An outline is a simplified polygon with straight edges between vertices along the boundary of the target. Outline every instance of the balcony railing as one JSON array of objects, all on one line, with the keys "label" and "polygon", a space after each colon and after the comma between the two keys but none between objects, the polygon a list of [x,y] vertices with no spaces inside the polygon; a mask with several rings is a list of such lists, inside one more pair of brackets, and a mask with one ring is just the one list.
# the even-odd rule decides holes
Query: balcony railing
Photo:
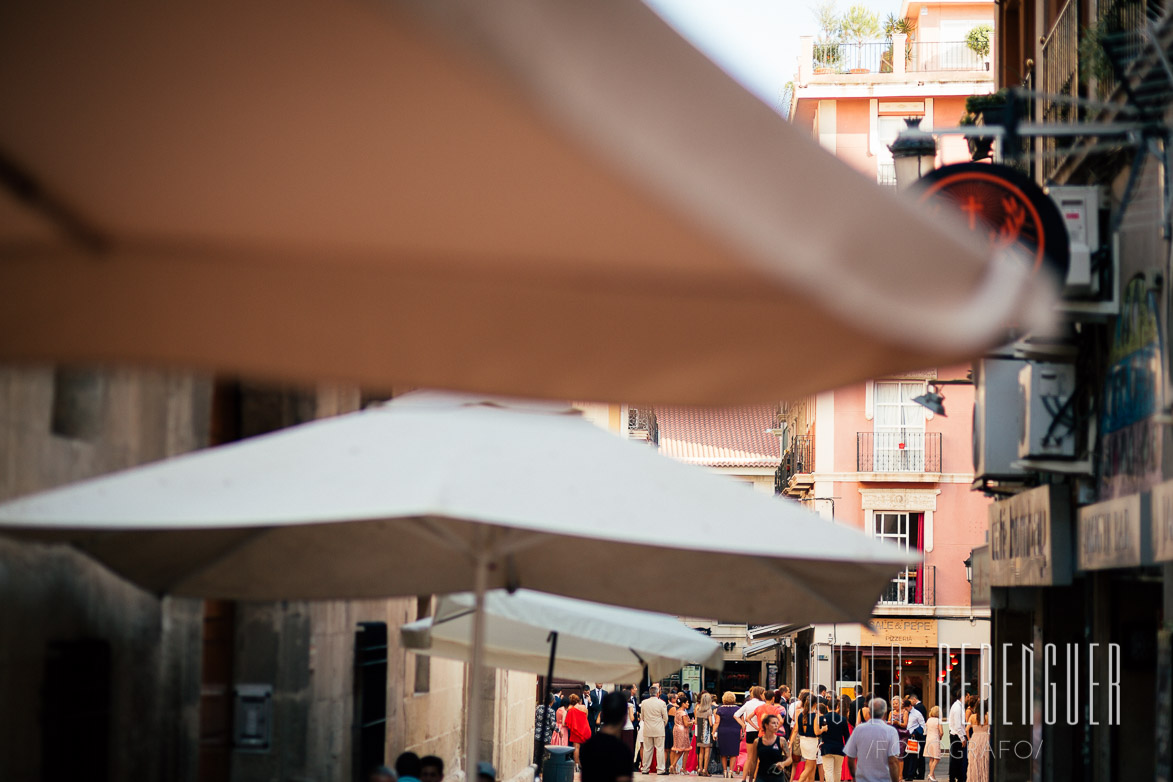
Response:
[{"label": "balcony railing", "polygon": [[906,42],[903,48],[903,55],[896,53],[894,43],[883,41],[859,43],[814,43],[813,50],[812,74],[816,76],[835,74],[889,74],[901,72],[897,65],[904,65],[904,72],[914,73],[960,71],[988,71],[988,63],[967,46],[965,41],[927,42]]},{"label": "balcony railing", "polygon": [[905,430],[857,432],[857,472],[926,472],[937,473],[941,471],[941,433]]},{"label": "balcony railing", "polygon": [[891,52],[892,44],[885,42],[868,42],[866,43],[814,43],[814,75],[860,73],[893,73]]},{"label": "balcony railing", "polygon": [[882,605],[934,605],[935,577],[935,566],[922,566],[918,568],[911,568],[903,572],[891,581],[878,602]]},{"label": "balcony railing", "polygon": [[1107,99],[1117,87],[1117,71],[1127,72],[1150,45],[1147,41],[1146,29],[1162,17],[1168,0],[1101,0],[1098,26],[1101,30],[1100,36],[1104,52],[1112,66],[1097,73],[1098,83],[1097,93],[1100,99]]},{"label": "balcony railing", "polygon": [[814,438],[810,436],[796,436],[790,447],[783,456],[778,470],[776,473],[775,494],[782,494],[788,488],[790,480],[794,475],[809,474],[814,471]]},{"label": "balcony railing", "polygon": [[[1075,98],[1078,98],[1079,80],[1078,44],[1079,40],[1079,3],[1075,0],[1068,0],[1042,45],[1043,59],[1042,75],[1043,91],[1041,120],[1048,124],[1076,122],[1077,117]],[[1046,137],[1043,142],[1044,152],[1041,165],[1044,179],[1049,179],[1062,161],[1056,153],[1058,143],[1056,137]]]},{"label": "balcony railing", "polygon": [[988,69],[987,61],[975,52],[963,41],[929,42],[914,42],[907,44],[907,61],[906,70],[910,72],[953,71],[979,71]]},{"label": "balcony railing", "polygon": [[796,474],[808,474],[814,472],[814,438],[811,436],[795,436],[791,450],[794,455]]},{"label": "balcony railing", "polygon": [[896,187],[895,167],[894,163],[877,163],[877,182],[881,185]]}]

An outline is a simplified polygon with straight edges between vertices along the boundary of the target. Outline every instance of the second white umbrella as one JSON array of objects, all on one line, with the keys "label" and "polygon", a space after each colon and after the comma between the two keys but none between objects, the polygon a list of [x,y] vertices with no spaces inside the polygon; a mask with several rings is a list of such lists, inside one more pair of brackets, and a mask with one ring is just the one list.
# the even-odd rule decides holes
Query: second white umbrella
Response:
[{"label": "second white umbrella", "polygon": [[[510,594],[504,590],[493,590],[484,597],[485,635],[483,662],[489,666],[546,675],[552,673],[560,677],[590,682],[640,682],[645,664],[652,679],[659,679],[692,662],[718,669],[724,664],[720,644],[669,615],[616,607],[524,590]],[[417,653],[465,661],[472,659],[472,638],[475,595],[464,593],[439,598],[434,616],[401,627],[404,646]]]}]

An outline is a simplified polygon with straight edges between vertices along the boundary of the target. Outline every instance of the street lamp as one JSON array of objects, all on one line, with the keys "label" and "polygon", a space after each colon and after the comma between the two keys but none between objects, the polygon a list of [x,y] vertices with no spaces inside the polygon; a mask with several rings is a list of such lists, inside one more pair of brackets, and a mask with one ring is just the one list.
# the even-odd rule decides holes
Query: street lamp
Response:
[{"label": "street lamp", "polygon": [[928,381],[926,393],[917,396],[910,400],[929,410],[936,415],[945,416],[944,397],[940,387],[946,385],[973,385],[973,380],[967,377],[966,379],[944,380]]},{"label": "street lamp", "polygon": [[972,584],[972,553],[963,563],[965,568],[966,574],[966,581]]},{"label": "street lamp", "polygon": [[933,135],[919,128],[922,118],[914,117],[905,119],[906,127],[888,148],[892,154],[896,182],[899,189],[906,189],[922,176],[935,168],[937,152],[936,142]]},{"label": "street lamp", "polygon": [[945,411],[943,403],[944,397],[936,384],[929,383],[925,394],[919,395],[913,398],[912,401],[924,407],[937,415],[945,416]]}]

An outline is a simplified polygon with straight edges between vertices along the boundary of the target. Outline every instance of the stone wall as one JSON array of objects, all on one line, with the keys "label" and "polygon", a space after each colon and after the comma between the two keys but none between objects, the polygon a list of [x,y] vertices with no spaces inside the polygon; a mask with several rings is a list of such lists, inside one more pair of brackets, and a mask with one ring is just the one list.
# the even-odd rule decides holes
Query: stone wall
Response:
[{"label": "stone wall", "polygon": [[[68,546],[38,544],[0,535],[0,700],[7,714],[0,746],[0,778],[39,779],[47,764],[71,762],[56,752],[81,752],[92,739],[93,755],[78,759],[88,778],[119,780],[195,780],[197,766],[201,617],[199,601],[157,598],[135,587]],[[192,450],[206,444],[211,384],[188,374],[0,367],[0,499],[5,499]],[[69,669],[52,668],[53,660],[81,648],[96,648],[103,653],[90,656],[94,671],[79,681],[69,680]],[[88,715],[81,715],[86,697],[79,691],[70,712],[71,692],[46,695],[62,687],[86,686],[86,679],[109,682],[104,694],[90,698]],[[106,725],[110,738],[96,734]]]},{"label": "stone wall", "polygon": [[[144,592],[68,546],[40,544],[0,534],[0,702],[9,716],[0,740],[0,779],[38,779],[45,769],[44,747],[62,746],[81,755],[79,777],[116,780],[196,780],[200,767],[200,722],[204,604],[197,600],[162,599]],[[237,603],[229,623],[231,684],[270,684],[273,693],[272,746],[266,751],[230,750],[223,770],[233,779],[344,782],[356,778],[355,639],[360,622],[387,624],[386,763],[405,750],[441,756],[454,781],[462,776],[467,699],[464,663],[429,659],[427,676],[416,677],[421,658],[400,648],[399,627],[427,612],[428,603],[404,598],[391,600]],[[211,440],[227,441],[358,408],[361,398],[356,390],[331,387],[303,390],[227,382],[217,387],[217,415],[212,416],[213,387],[209,381],[178,373],[44,368],[0,369],[0,500],[202,448]],[[501,780],[515,779],[531,763],[535,676],[497,671],[489,676],[478,703],[485,717],[483,756],[493,761]],[[83,675],[58,687],[58,711],[46,713],[46,680],[60,643],[97,643],[92,663],[109,669],[100,718],[109,730],[97,733],[91,714],[69,712],[70,687],[85,684]],[[388,551],[388,567],[400,552]]]},{"label": "stone wall", "polygon": [[493,763],[498,773],[498,780],[513,780],[523,773],[528,765],[533,762],[537,679],[536,675],[510,671],[496,671],[496,701],[495,705]]},{"label": "stone wall", "polygon": [[[390,642],[393,646],[393,653],[399,656],[403,673],[402,697],[396,700],[394,691],[388,695],[400,710],[398,717],[389,734],[390,758],[404,751],[411,751],[421,755],[434,754],[444,759],[446,771],[463,768],[465,715],[466,664],[433,657],[428,663],[428,693],[415,693],[416,665],[426,658],[401,650],[397,624]],[[414,621],[415,616],[411,615],[407,621]]]}]

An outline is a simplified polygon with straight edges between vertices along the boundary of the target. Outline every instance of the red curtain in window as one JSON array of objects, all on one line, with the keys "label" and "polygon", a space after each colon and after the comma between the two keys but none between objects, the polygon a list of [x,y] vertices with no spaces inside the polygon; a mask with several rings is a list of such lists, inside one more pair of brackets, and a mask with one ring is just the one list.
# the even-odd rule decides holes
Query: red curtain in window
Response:
[{"label": "red curtain in window", "polygon": [[924,544],[925,532],[924,527],[925,513],[914,513],[911,520],[916,529],[916,548],[920,556],[922,565],[916,569],[916,583],[914,597],[914,603],[918,605],[922,605],[924,601],[924,570],[923,566],[924,554]]}]

